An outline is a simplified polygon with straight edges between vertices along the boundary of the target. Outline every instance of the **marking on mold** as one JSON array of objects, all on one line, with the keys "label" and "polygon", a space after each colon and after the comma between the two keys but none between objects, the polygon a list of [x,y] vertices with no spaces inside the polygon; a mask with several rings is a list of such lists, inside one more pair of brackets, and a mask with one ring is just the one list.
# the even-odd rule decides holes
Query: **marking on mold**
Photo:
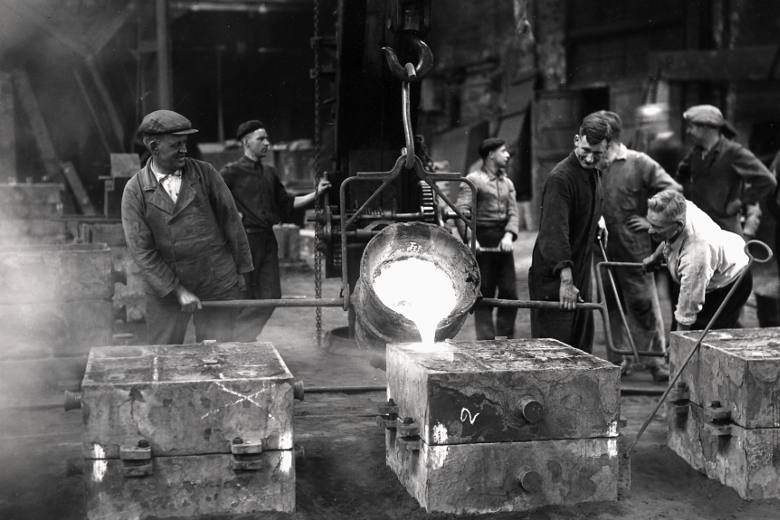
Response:
[{"label": "marking on mold", "polygon": [[618,456],[618,448],[617,439],[609,439],[607,443],[608,449],[608,454],[610,458],[613,458]]},{"label": "marking on mold", "polygon": [[468,409],[464,407],[461,412],[460,417],[461,422],[465,422],[468,418],[470,424],[473,425],[475,421],[480,413],[477,413],[472,416],[472,414]]},{"label": "marking on mold", "polygon": [[153,381],[155,382],[159,381],[159,358],[156,356],[154,356],[153,361]]},{"label": "marking on mold", "polygon": [[448,436],[448,432],[446,426],[440,423],[439,423],[434,426],[432,436],[434,444],[445,444],[447,440]]},{"label": "marking on mold", "polygon": [[[232,403],[228,403],[225,407],[234,406],[246,401],[250,402],[259,408],[263,408],[261,404],[253,399],[264,391],[262,390],[246,395],[240,393],[226,388],[224,384],[217,382],[215,383],[222,391],[236,396],[240,398]],[[202,420],[213,414],[220,412],[221,408],[216,409],[208,412],[201,417]]]},{"label": "marking on mold", "polygon": [[98,483],[102,481],[107,471],[107,460],[105,460],[105,452],[102,446],[97,444],[93,444],[93,457],[98,460],[93,461],[93,480]]},{"label": "marking on mold", "polygon": [[435,470],[439,469],[443,467],[447,457],[449,449],[448,444],[443,446],[429,446],[430,452],[431,469]]}]

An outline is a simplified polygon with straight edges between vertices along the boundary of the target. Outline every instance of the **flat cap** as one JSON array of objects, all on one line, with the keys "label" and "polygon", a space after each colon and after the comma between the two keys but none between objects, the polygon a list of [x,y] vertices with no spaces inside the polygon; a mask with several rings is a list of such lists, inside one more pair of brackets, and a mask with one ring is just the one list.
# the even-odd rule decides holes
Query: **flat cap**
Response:
[{"label": "flat cap", "polygon": [[480,157],[484,158],[491,152],[497,149],[506,144],[505,140],[498,138],[488,138],[483,141],[480,145],[478,150]]},{"label": "flat cap", "polygon": [[689,108],[683,115],[684,119],[692,123],[719,128],[723,126],[725,121],[721,111],[717,107],[710,105],[697,105]]},{"label": "flat cap", "polygon": [[237,135],[236,139],[239,141],[245,136],[250,133],[262,128],[265,128],[265,126],[261,121],[257,120],[250,120],[243,123],[238,127],[236,136]]},{"label": "flat cap", "polygon": [[175,112],[167,110],[157,110],[145,116],[138,129],[141,134],[148,135],[160,135],[164,134],[181,135],[185,135],[198,132],[198,130],[192,128],[191,122],[185,117]]}]

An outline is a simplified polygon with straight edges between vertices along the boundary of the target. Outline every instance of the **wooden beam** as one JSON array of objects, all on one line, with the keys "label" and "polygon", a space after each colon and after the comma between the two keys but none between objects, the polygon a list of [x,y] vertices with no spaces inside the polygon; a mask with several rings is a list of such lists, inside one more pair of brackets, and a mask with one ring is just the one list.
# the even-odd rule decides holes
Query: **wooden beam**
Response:
[{"label": "wooden beam", "polygon": [[98,29],[91,34],[85,36],[85,40],[89,42],[88,45],[91,50],[92,54],[98,54],[103,48],[117,33],[128,21],[132,15],[136,12],[137,6],[135,2],[131,1],[125,8],[116,15],[112,17]]},{"label": "wooden beam", "polygon": [[61,169],[71,188],[75,197],[76,201],[84,215],[96,215],[97,213],[88,195],[72,162],[67,161],[62,163],[61,164]]},{"label": "wooden beam", "polygon": [[17,181],[16,156],[15,108],[14,106],[13,85],[11,74],[6,73],[0,73],[0,182]]},{"label": "wooden beam", "polygon": [[101,141],[106,152],[109,157],[113,150],[112,150],[105,133],[102,127],[100,118],[83,81],[80,74],[75,69],[73,72],[75,79],[84,99],[85,104],[86,104],[91,117],[99,135]]},{"label": "wooden beam", "polygon": [[49,133],[47,129],[39,106],[26,74],[23,70],[17,69],[12,74],[14,84],[18,98],[32,129],[44,166],[47,175],[52,182],[56,181],[62,174],[60,170],[59,160]]},{"label": "wooden beam", "polygon": [[11,0],[0,0],[0,4],[15,11],[30,21],[34,23],[43,29],[56,39],[82,57],[88,57],[91,53],[90,49],[82,42],[64,33],[60,29],[50,22],[48,18],[30,6],[29,2],[23,1],[22,2]]},{"label": "wooden beam", "polygon": [[[654,74],[658,73],[660,78],[675,81],[766,81],[778,46],[761,46],[711,51],[683,51],[652,53],[648,53],[648,69]],[[778,79],[777,70],[773,75],[772,80]]]},{"label": "wooden beam", "polygon": [[124,152],[125,146],[125,133],[119,113],[112,99],[107,87],[103,81],[93,59],[87,58],[86,64],[96,89],[105,107],[116,138],[119,144],[119,150]]}]

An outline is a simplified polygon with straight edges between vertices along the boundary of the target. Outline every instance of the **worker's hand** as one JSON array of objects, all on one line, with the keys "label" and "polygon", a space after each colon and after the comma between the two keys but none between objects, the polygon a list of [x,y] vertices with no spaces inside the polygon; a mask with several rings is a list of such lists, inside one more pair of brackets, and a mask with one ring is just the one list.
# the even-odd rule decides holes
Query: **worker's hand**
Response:
[{"label": "worker's hand", "polygon": [[742,207],[742,201],[739,199],[735,199],[728,203],[726,207],[726,215],[733,216],[741,212]]},{"label": "worker's hand", "polygon": [[245,296],[247,287],[245,278],[243,274],[241,273],[237,273],[238,281],[238,288],[241,296]]},{"label": "worker's hand", "polygon": [[324,178],[321,178],[317,186],[317,192],[318,196],[322,196],[331,186],[331,182]]},{"label": "worker's hand", "polygon": [[513,239],[511,233],[506,233],[502,239],[499,245],[499,250],[503,252],[513,252]]},{"label": "worker's hand", "polygon": [[576,304],[583,301],[580,297],[580,291],[574,286],[573,282],[562,278],[559,291],[559,308],[562,310],[566,310],[571,311],[576,310]]},{"label": "worker's hand", "polygon": [[192,313],[202,309],[202,305],[201,302],[197,296],[179,284],[174,290],[175,295],[181,307],[181,312]]},{"label": "worker's hand", "polygon": [[597,228],[596,239],[602,243],[605,248],[607,247],[608,237],[608,232],[605,220],[603,216],[598,220]]},{"label": "worker's hand", "polygon": [[630,231],[637,233],[642,232],[646,232],[650,229],[650,225],[649,221],[645,218],[639,215],[635,215],[626,220],[625,224]]},{"label": "worker's hand", "polygon": [[643,274],[657,271],[660,267],[662,263],[662,258],[655,255],[651,255],[643,259],[642,266],[642,270]]}]

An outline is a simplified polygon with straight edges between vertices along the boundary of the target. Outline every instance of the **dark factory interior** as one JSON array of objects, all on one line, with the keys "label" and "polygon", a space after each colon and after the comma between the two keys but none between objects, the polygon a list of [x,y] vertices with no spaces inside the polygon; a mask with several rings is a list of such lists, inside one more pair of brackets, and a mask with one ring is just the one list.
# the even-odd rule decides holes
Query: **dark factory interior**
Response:
[{"label": "dark factory interior", "polygon": [[777,519],[780,500],[780,191],[780,1],[760,0],[0,0],[0,520],[313,519]]}]

